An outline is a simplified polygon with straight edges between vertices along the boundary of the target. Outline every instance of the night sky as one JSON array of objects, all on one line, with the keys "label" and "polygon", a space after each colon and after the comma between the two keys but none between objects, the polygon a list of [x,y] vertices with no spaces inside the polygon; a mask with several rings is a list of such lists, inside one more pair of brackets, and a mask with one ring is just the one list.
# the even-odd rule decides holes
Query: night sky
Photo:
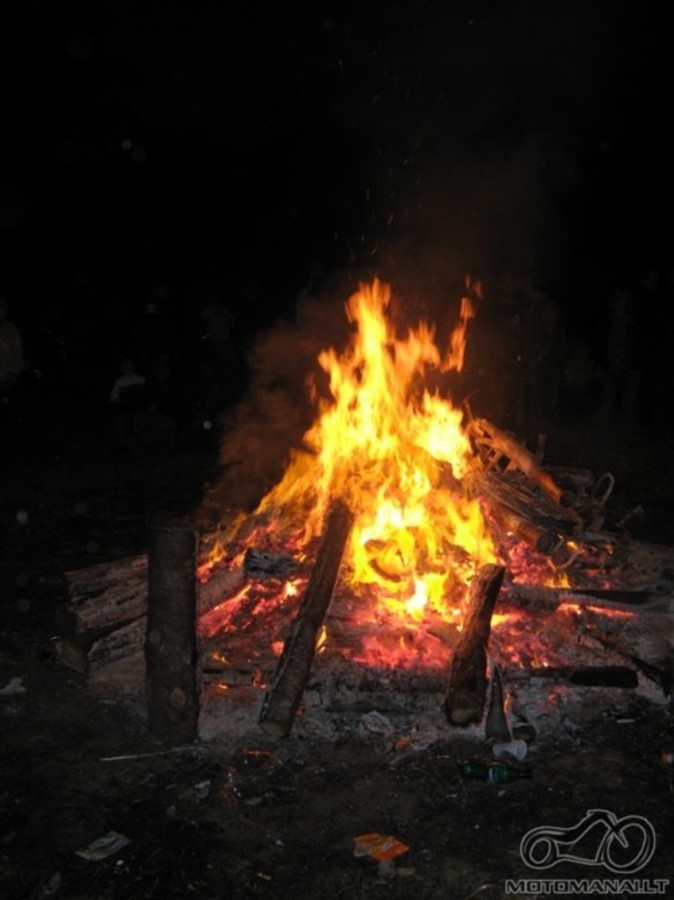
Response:
[{"label": "night sky", "polygon": [[669,119],[673,92],[671,38],[664,8],[638,3],[461,3],[385,0],[332,4],[223,5],[173,0],[156,4],[101,1],[25,8],[26,16],[3,27],[5,127],[0,212],[3,253],[2,292],[9,298],[13,316],[29,334],[43,320],[83,341],[155,303],[181,330],[208,291],[215,288],[229,303],[243,335],[251,334],[290,307],[316,261],[328,270],[365,266],[420,292],[449,290],[463,272],[514,269],[533,271],[556,292],[571,316],[587,308],[621,266],[671,265],[673,183]]}]

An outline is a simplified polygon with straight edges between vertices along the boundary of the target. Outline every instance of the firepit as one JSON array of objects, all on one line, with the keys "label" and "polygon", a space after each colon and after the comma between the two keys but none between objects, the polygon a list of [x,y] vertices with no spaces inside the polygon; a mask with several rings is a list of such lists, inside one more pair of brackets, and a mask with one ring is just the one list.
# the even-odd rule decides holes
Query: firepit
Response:
[{"label": "firepit", "polygon": [[[605,530],[606,505],[614,483],[610,474],[547,466],[541,447],[530,450],[516,437],[426,384],[461,371],[466,327],[473,313],[468,300],[462,301],[458,323],[441,353],[434,330],[423,322],[405,332],[390,319],[391,289],[377,280],[360,286],[345,305],[351,340],[343,350],[325,349],[318,356],[320,376],[308,386],[317,408],[314,422],[291,452],[282,476],[251,510],[223,509],[218,527],[201,534],[197,572],[203,736],[213,736],[219,728],[260,728],[278,738],[294,728],[330,728],[343,715],[379,713],[433,723],[433,727],[510,731],[516,725],[530,725],[534,735],[560,698],[595,692],[653,691],[663,702],[671,693],[661,630],[671,622],[671,550],[637,544],[619,531]],[[103,572],[70,574],[72,606],[79,634],[95,632],[79,665],[93,672],[141,648],[144,631],[146,560],[128,561],[118,580]],[[62,660],[72,649],[72,640],[62,645]]]}]

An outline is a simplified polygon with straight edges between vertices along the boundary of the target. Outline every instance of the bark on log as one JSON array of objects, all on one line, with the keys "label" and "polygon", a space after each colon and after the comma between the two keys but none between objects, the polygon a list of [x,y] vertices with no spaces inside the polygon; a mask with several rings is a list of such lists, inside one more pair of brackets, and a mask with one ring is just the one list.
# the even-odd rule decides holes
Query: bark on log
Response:
[{"label": "bark on log", "polygon": [[472,582],[462,632],[451,659],[447,690],[445,695],[444,708],[450,725],[467,726],[481,721],[486,699],[487,679],[486,673],[487,659],[487,647],[489,639],[492,613],[505,575],[505,567],[489,564],[482,567]]},{"label": "bark on log", "polygon": [[333,594],[342,558],[353,520],[350,510],[343,502],[339,501],[332,506],[327,518],[325,530],[305,593],[292,628],[285,641],[270,688],[265,697],[258,722],[266,732],[276,737],[286,737],[291,729],[309,676],[317,639]]},{"label": "bark on log", "polygon": [[91,673],[99,671],[117,660],[126,658],[142,650],[147,627],[146,617],[141,617],[115,628],[110,632],[93,641],[87,653],[87,672]]},{"label": "bark on log", "polygon": [[66,573],[70,600],[68,609],[76,634],[117,624],[123,624],[147,612],[147,555],[126,558],[110,563],[97,564],[87,568]]},{"label": "bark on log", "polygon": [[146,683],[146,696],[149,732],[168,743],[179,744],[198,738],[199,694],[199,681],[197,665],[196,608],[197,591],[196,575],[197,536],[194,529],[180,524],[152,528],[149,538],[148,571],[148,609],[145,639]]}]

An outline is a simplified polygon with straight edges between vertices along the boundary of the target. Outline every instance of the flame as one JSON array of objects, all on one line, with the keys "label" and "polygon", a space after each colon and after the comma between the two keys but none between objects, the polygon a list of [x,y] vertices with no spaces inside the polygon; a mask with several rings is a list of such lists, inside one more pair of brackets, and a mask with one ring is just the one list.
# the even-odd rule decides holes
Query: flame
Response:
[{"label": "flame", "polygon": [[[435,384],[441,384],[438,373],[461,372],[467,325],[475,313],[469,295],[480,297],[480,285],[467,282],[458,322],[441,353],[434,329],[423,321],[405,331],[393,323],[391,287],[378,280],[360,286],[344,305],[352,336],[345,349],[325,348],[317,358],[329,390],[310,385],[317,403],[316,419],[292,454],[282,477],[251,514],[239,512],[198,573],[202,582],[219,559],[243,568],[248,549],[261,547],[302,564],[298,575],[234,583],[226,599],[199,619],[202,636],[227,635],[227,653],[210,661],[215,669],[236,658],[252,672],[251,683],[262,687],[264,667],[280,657],[297,602],[307,585],[309,568],[332,501],[342,499],[354,517],[340,572],[339,613],[320,629],[315,650],[325,659],[334,651],[357,664],[444,671],[461,631],[462,608],[471,580],[481,566],[499,561],[496,546],[473,486],[479,483],[480,462],[463,425],[464,414]],[[512,609],[492,615],[490,644],[494,657],[521,666],[563,665],[577,606],[569,601],[547,616],[541,613],[532,628],[532,613]],[[570,540],[566,541],[567,562],[561,565],[531,554],[522,541],[502,549],[514,582],[571,587],[569,564],[582,549]],[[245,642],[251,630],[268,635],[268,644]]]},{"label": "flame", "polygon": [[329,397],[319,400],[317,419],[304,436],[301,449],[294,450],[281,481],[262,499],[257,511],[278,526],[286,540],[299,531],[304,546],[320,534],[331,500],[342,497],[354,515],[354,523],[342,570],[351,586],[374,585],[384,606],[418,621],[428,607],[448,614],[462,601],[466,585],[479,565],[495,561],[495,551],[478,501],[464,491],[461,482],[474,465],[474,454],[462,425],[463,412],[440,394],[423,387],[428,373],[461,370],[466,326],[474,311],[467,297],[461,304],[460,319],[443,356],[435,341],[435,330],[423,321],[400,336],[390,319],[391,287],[375,278],[371,284],[362,284],[346,303],[346,316],[352,327],[351,341],[345,350],[324,349],[317,359],[329,381]]}]

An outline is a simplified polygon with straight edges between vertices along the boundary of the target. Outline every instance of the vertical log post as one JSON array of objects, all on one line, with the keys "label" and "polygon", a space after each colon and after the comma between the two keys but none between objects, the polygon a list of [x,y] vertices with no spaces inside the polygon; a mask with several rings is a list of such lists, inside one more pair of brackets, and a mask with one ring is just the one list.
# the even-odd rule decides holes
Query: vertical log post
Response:
[{"label": "vertical log post", "polygon": [[450,724],[463,727],[480,722],[486,701],[487,683],[487,649],[490,633],[492,613],[505,575],[505,568],[494,564],[487,564],[480,569],[471,584],[461,636],[452,654],[447,688],[444,704],[445,711]]},{"label": "vertical log post", "polygon": [[189,742],[198,738],[199,692],[197,639],[196,632],[197,584],[196,576],[197,534],[192,527],[172,524],[152,527],[149,537],[148,568],[148,612],[144,647],[146,667],[146,696],[149,732],[155,737],[172,745]]}]

